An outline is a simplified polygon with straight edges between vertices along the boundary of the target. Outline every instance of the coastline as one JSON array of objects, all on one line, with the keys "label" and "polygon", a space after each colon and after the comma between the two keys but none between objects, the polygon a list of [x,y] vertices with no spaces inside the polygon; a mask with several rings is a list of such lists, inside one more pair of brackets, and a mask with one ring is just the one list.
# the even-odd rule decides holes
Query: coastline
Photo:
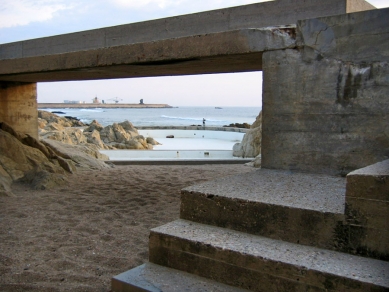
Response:
[{"label": "coastline", "polygon": [[90,103],[77,104],[75,103],[38,103],[38,109],[46,109],[51,108],[49,109],[70,108],[78,108],[82,109],[97,108],[173,108],[173,107],[167,104],[118,104],[106,104],[98,103],[100,104]]}]

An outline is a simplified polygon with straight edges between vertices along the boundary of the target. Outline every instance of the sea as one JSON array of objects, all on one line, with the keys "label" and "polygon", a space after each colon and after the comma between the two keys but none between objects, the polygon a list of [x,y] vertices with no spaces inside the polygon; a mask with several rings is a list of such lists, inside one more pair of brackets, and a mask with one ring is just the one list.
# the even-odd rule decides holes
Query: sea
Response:
[{"label": "sea", "polygon": [[144,126],[181,126],[202,125],[204,117],[206,126],[223,126],[235,123],[245,123],[252,124],[261,111],[261,107],[175,107],[171,108],[136,108],[132,109],[114,108],[73,109],[69,108],[43,109],[50,112],[64,112],[58,116],[70,116],[75,117],[86,123],[91,123],[94,119],[104,126],[122,122],[126,120],[130,121],[135,127]]}]

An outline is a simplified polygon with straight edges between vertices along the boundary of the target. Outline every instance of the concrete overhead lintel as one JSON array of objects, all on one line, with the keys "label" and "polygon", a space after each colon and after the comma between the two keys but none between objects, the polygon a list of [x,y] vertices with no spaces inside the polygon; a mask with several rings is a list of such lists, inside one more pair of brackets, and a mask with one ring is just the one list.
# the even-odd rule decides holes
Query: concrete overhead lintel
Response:
[{"label": "concrete overhead lintel", "polygon": [[[295,47],[295,26],[279,26],[257,29],[244,29],[208,34],[169,39],[157,41],[124,45],[119,46],[52,55],[46,55],[16,59],[0,60],[0,81],[16,81],[31,82],[77,80],[154,76],[218,73],[223,71],[222,67],[234,68],[235,71],[246,71],[261,70],[261,52],[266,51]],[[180,63],[192,62],[201,61],[201,70],[195,66],[180,66]],[[253,53],[257,58],[253,65]],[[111,70],[106,70],[108,66]]]}]

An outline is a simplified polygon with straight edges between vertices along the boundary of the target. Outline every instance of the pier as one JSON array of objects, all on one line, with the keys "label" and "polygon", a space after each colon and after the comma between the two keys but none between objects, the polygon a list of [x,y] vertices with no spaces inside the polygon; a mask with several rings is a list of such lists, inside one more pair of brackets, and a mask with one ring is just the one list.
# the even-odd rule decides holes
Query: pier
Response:
[{"label": "pier", "polygon": [[92,103],[38,103],[38,108],[40,109],[44,109],[51,108],[49,109],[64,108],[78,108],[82,109],[97,108],[173,108],[173,107],[167,104],[121,104],[117,103],[113,104],[99,103],[100,104]]}]

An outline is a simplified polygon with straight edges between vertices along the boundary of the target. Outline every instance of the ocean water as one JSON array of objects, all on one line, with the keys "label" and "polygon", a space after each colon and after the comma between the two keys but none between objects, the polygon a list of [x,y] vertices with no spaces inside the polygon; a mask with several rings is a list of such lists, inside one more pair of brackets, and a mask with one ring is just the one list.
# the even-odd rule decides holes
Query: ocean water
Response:
[{"label": "ocean water", "polygon": [[176,108],[159,108],[125,109],[121,108],[111,109],[104,109],[100,108],[90,109],[72,109],[68,108],[56,109],[43,109],[47,111],[61,111],[66,114],[58,114],[61,116],[70,116],[78,118],[85,123],[89,123],[96,120],[104,126],[125,121],[126,120],[130,121],[135,127],[140,126],[180,126],[201,125],[204,117],[206,120],[206,126],[221,126],[228,125],[232,123],[246,123],[253,124],[261,109],[260,107],[224,107],[220,109],[213,107],[178,107]]}]

